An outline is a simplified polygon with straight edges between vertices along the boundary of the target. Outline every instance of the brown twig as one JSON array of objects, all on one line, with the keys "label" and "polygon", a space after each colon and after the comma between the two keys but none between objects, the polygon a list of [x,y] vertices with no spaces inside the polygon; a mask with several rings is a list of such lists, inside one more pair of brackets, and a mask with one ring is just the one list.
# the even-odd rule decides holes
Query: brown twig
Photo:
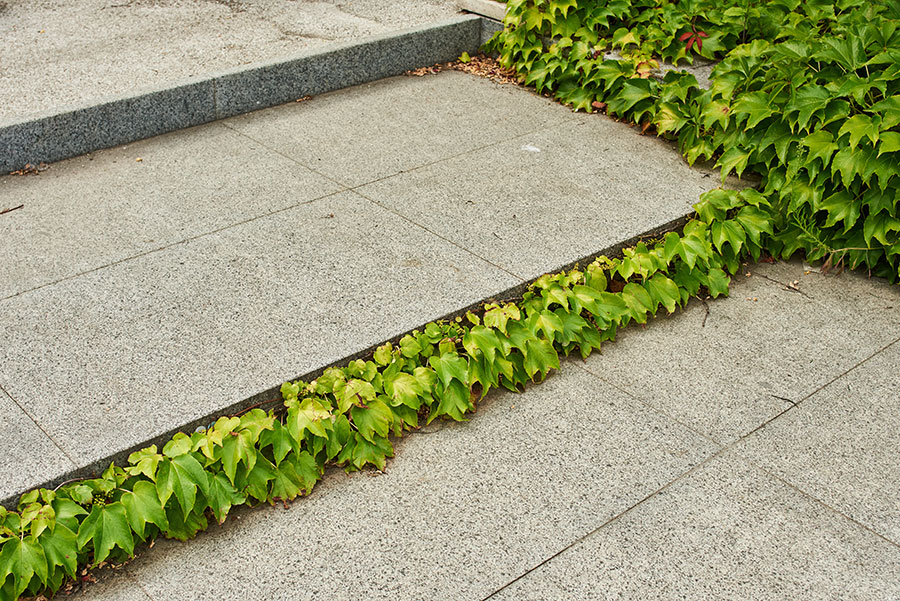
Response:
[{"label": "brown twig", "polygon": [[15,210],[20,209],[24,207],[24,204],[21,204],[15,207],[9,208],[8,208],[1,210],[0,211],[0,215],[8,213]]}]

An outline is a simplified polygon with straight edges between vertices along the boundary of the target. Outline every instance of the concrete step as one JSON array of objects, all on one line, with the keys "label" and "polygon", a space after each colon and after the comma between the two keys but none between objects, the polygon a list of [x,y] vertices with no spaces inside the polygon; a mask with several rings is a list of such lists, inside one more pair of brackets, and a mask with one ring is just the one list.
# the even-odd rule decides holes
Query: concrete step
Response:
[{"label": "concrete step", "polygon": [[19,209],[0,216],[0,401],[6,405],[0,448],[3,457],[0,498],[9,500],[27,488],[97,471],[134,450],[270,397],[283,381],[312,374],[437,318],[452,315],[483,300],[516,292],[528,281],[686,217],[702,192],[720,185],[714,171],[688,167],[669,144],[600,115],[577,114],[526,89],[451,71],[435,75],[388,79],[177,132],[55,164],[41,175],[0,177],[0,198]]}]

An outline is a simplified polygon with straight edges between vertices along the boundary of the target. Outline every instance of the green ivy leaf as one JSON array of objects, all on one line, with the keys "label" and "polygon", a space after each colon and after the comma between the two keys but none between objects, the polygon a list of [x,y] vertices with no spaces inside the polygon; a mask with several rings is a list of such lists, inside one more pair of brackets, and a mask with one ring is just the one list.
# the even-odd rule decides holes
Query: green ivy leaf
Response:
[{"label": "green ivy leaf", "polygon": [[210,507],[219,524],[222,524],[226,518],[232,506],[241,504],[246,501],[246,497],[237,492],[230,481],[224,474],[220,472],[210,479],[209,488],[209,493],[207,499]]},{"label": "green ivy leaf", "polygon": [[134,542],[131,528],[127,520],[125,506],[117,502],[106,505],[95,505],[90,513],[82,523],[77,534],[77,541],[79,549],[83,549],[88,542],[92,542],[95,565],[106,559],[113,548],[118,547],[129,556],[133,555]]},{"label": "green ivy leaf", "polygon": [[186,454],[161,462],[158,472],[156,484],[157,492],[160,502],[165,506],[169,498],[174,494],[182,509],[185,521],[193,509],[198,488],[205,494],[208,492],[208,475],[200,464],[193,456]]},{"label": "green ivy leaf", "polygon": [[29,536],[23,539],[15,538],[6,541],[0,552],[0,583],[4,582],[11,573],[13,577],[13,593],[16,598],[24,592],[35,575],[42,583],[46,583],[48,576],[48,566],[43,548],[37,540]]},{"label": "green ivy leaf", "polygon": [[[314,398],[306,398],[302,402],[290,405],[288,409],[286,419],[287,430],[296,442],[301,442],[306,431],[316,436],[325,438],[327,434],[324,424],[324,420],[328,420],[332,415],[328,408]],[[343,390],[344,395],[340,406],[346,405],[347,408],[355,402],[359,402],[359,398],[368,399],[374,399],[375,395],[374,387],[367,382],[359,380],[351,380]],[[343,413],[347,409],[341,409]]]},{"label": "green ivy leaf", "polygon": [[353,406],[350,412],[351,419],[361,435],[370,442],[374,442],[375,437],[387,437],[393,417],[389,407],[379,400],[372,400],[365,408]]},{"label": "green ivy leaf", "polygon": [[[546,376],[550,369],[559,369],[559,358],[550,340],[531,338],[526,343],[526,348],[524,364],[527,373],[530,378],[534,379],[535,375],[540,373],[542,379]],[[560,331],[562,328],[560,322]]]},{"label": "green ivy leaf", "polygon": [[392,400],[392,405],[396,406],[402,404],[407,406],[417,411],[422,403],[421,396],[425,391],[416,378],[408,373],[401,372],[384,380],[385,391]]},{"label": "green ivy leaf", "polygon": [[51,571],[57,567],[61,567],[69,578],[74,578],[78,567],[77,562],[78,547],[76,534],[70,529],[59,523],[53,532],[47,531],[43,532],[38,541],[44,552],[48,566]]},{"label": "green ivy leaf", "polygon": [[880,117],[858,114],[845,121],[839,130],[838,135],[838,140],[845,134],[849,134],[849,140],[850,148],[855,150],[859,142],[863,137],[867,137],[871,141],[873,145],[878,141],[879,135]]},{"label": "green ivy leaf", "polygon": [[145,527],[147,523],[153,523],[164,532],[168,527],[168,522],[164,508],[159,499],[156,488],[152,483],[145,481],[135,483],[133,491],[128,491],[122,494],[120,501],[125,508],[128,522],[132,529],[141,539],[145,540]]}]

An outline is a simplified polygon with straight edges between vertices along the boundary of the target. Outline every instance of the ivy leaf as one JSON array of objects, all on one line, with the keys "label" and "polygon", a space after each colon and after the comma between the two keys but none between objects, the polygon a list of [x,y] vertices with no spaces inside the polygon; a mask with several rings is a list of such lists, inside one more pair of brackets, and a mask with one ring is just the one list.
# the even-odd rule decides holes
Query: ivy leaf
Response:
[{"label": "ivy leaf", "polygon": [[[76,534],[70,529],[59,523],[53,532],[45,531],[38,540],[44,552],[48,566],[51,570],[60,566],[70,578],[74,578],[77,570],[77,556],[78,550]],[[0,578],[0,583],[4,579]]]},{"label": "ivy leaf", "polygon": [[193,442],[188,436],[181,432],[174,434],[174,438],[164,445],[163,450],[163,454],[167,457],[172,458],[192,452]]},{"label": "ivy leaf", "polygon": [[543,332],[546,338],[551,342],[553,342],[557,333],[563,332],[563,326],[558,316],[548,310],[544,310],[534,316],[532,328],[535,332],[539,331]]},{"label": "ivy leaf", "polygon": [[239,461],[245,464],[248,470],[252,470],[258,454],[253,441],[251,432],[247,430],[242,430],[238,432],[233,432],[226,436],[223,442],[221,453],[221,458],[223,469],[229,480],[233,485]]},{"label": "ivy leaf", "polygon": [[33,576],[37,576],[42,583],[46,583],[48,576],[48,566],[43,548],[37,540],[30,536],[23,539],[13,538],[5,542],[0,553],[0,585],[4,582],[8,575],[12,574],[14,599],[21,595],[27,588]]},{"label": "ivy leaf", "polygon": [[550,369],[559,369],[559,357],[552,345],[551,341],[537,338],[531,338],[526,343],[526,350],[524,364],[528,376],[533,379],[537,373],[541,374],[542,378],[546,376]]},{"label": "ivy leaf", "polygon": [[878,102],[871,107],[870,110],[879,113],[882,119],[881,126],[885,130],[893,128],[900,123],[900,95],[894,95]]},{"label": "ivy leaf", "polygon": [[795,126],[802,130],[806,129],[813,115],[817,112],[825,109],[828,103],[832,98],[832,94],[823,86],[808,84],[794,90],[790,99],[784,108],[785,115],[789,115],[796,112],[797,116],[788,120],[793,130]]},{"label": "ivy leaf", "polygon": [[653,300],[646,288],[636,283],[629,283],[625,285],[621,294],[623,299],[628,307],[631,315],[638,323],[645,324],[647,319],[646,314],[649,312],[655,314],[657,305]]},{"label": "ivy leaf", "polygon": [[259,439],[262,431],[272,430],[275,417],[256,407],[240,417],[240,427],[250,433],[251,443],[256,443]]},{"label": "ivy leaf", "polygon": [[393,420],[392,414],[389,407],[379,400],[373,400],[364,408],[354,406],[350,412],[352,420],[361,435],[368,441],[373,442],[376,437],[386,437],[389,431],[390,425]]},{"label": "ivy leaf", "polygon": [[[362,406],[376,397],[376,392],[372,384],[366,381],[358,379],[351,379],[339,389],[337,384],[334,392],[339,397],[339,411],[344,414],[353,405]],[[418,343],[410,337],[404,337],[412,339],[418,348]]]},{"label": "ivy leaf", "polygon": [[455,379],[464,384],[467,383],[467,378],[468,366],[466,360],[460,357],[455,351],[451,353],[445,353],[439,356],[433,356],[429,358],[429,364],[435,371],[438,377],[445,388]]},{"label": "ivy leaf", "polygon": [[390,442],[387,438],[379,438],[371,442],[356,433],[355,438],[355,444],[353,448],[352,463],[358,470],[368,464],[375,466],[379,470],[383,471],[386,464],[386,457],[393,457],[393,448]]},{"label": "ivy leaf", "polygon": [[705,279],[707,288],[711,296],[715,298],[721,295],[728,296],[728,289],[730,282],[730,277],[722,270],[718,268],[714,268],[710,270]]},{"label": "ivy leaf", "polygon": [[438,405],[433,410],[428,420],[428,424],[437,417],[445,415],[456,421],[461,421],[465,419],[464,414],[473,407],[470,401],[469,389],[465,385],[462,379],[453,378],[446,384],[442,388],[437,395],[438,399]]},{"label": "ivy leaf", "polygon": [[381,366],[387,366],[393,359],[393,348],[390,342],[389,342],[377,348],[373,356],[374,361]]},{"label": "ivy leaf", "polygon": [[156,486],[160,502],[165,506],[169,498],[174,493],[182,509],[185,520],[187,520],[196,500],[196,494],[198,487],[205,495],[208,491],[208,475],[200,464],[193,456],[186,454],[162,462],[158,471]]},{"label": "ivy leaf", "polygon": [[422,348],[418,341],[412,335],[405,335],[400,341],[401,354],[405,357],[412,358],[418,355],[422,350]]},{"label": "ivy leaf", "polygon": [[[746,116],[747,121],[746,126],[748,129],[754,127],[775,112],[770,105],[771,97],[764,92],[755,92],[745,93],[739,96],[732,109],[733,114],[740,116]],[[744,119],[738,119],[739,124]]]},{"label": "ivy leaf", "polygon": [[351,435],[351,427],[348,418],[344,415],[340,415],[335,420],[326,440],[326,456],[330,460],[339,455],[339,454],[350,439]]},{"label": "ivy leaf", "polygon": [[894,244],[898,242],[897,236],[889,236],[890,231],[900,231],[900,220],[893,216],[885,212],[880,212],[865,219],[863,233],[866,244],[871,244],[872,239],[878,240],[881,244],[888,245]]},{"label": "ivy leaf", "polygon": [[417,411],[422,403],[421,396],[424,392],[423,388],[415,377],[407,373],[401,372],[384,380],[385,391],[390,397],[394,406],[401,404],[405,405]]},{"label": "ivy leaf", "polygon": [[741,176],[747,165],[751,153],[737,146],[733,146],[724,152],[717,162],[717,167],[721,168],[720,178],[724,182],[729,174],[734,171],[739,178]]},{"label": "ivy leaf", "polygon": [[280,463],[283,459],[293,448],[293,439],[287,428],[283,426],[280,421],[273,421],[273,428],[263,433],[260,438],[260,449],[271,446],[276,465]]},{"label": "ivy leaf", "polygon": [[163,456],[158,453],[156,444],[135,452],[129,455],[128,461],[131,465],[124,470],[131,475],[135,475],[142,474],[150,480],[155,481],[156,471],[159,463]]},{"label": "ivy leaf", "polygon": [[880,118],[876,116],[870,116],[861,114],[857,114],[844,122],[838,133],[839,140],[845,133],[849,133],[849,137],[850,149],[855,149],[859,142],[863,137],[867,137],[874,144],[878,141],[879,135]]},{"label": "ivy leaf", "polygon": [[747,237],[751,241],[758,246],[762,246],[761,237],[763,233],[773,234],[773,225],[772,221],[767,214],[757,207],[753,206],[746,206],[741,209],[734,218],[739,223],[746,233]]},{"label": "ivy leaf", "polygon": [[145,527],[148,522],[156,525],[163,531],[168,530],[168,522],[165,511],[159,499],[155,486],[148,481],[140,481],[135,484],[133,491],[124,492],[120,501],[125,508],[128,521],[132,529],[141,539],[145,541]]},{"label": "ivy leaf", "polygon": [[[327,436],[323,421],[329,419],[332,414],[324,405],[314,398],[306,398],[302,402],[293,404],[288,409],[286,420],[286,428],[295,441],[299,442],[303,440],[304,435],[307,430],[315,436],[323,438]],[[370,383],[360,380],[351,380],[344,389],[344,398],[348,407],[363,394],[367,398],[374,398],[375,394],[374,388]]]},{"label": "ivy leaf", "polygon": [[245,489],[248,494],[259,501],[264,501],[268,499],[269,495],[269,482],[275,479],[276,475],[276,466],[271,463],[264,456],[260,456],[257,461],[253,469],[248,472],[247,477],[247,483]]},{"label": "ivy leaf", "polygon": [[884,153],[889,152],[895,152],[900,151],[900,133],[891,131],[889,131],[880,133],[880,138],[881,140],[878,146],[878,156],[880,156]]},{"label": "ivy leaf", "polygon": [[713,242],[722,253],[726,243],[730,244],[735,254],[738,254],[746,239],[746,235],[742,227],[735,220],[725,220],[727,221],[713,223],[711,227],[711,231]]},{"label": "ivy leaf", "polygon": [[57,525],[62,525],[68,528],[74,532],[78,530],[79,523],[78,516],[83,515],[87,515],[88,512],[82,507],[69,499],[61,498],[56,498],[51,503],[55,512]]},{"label": "ivy leaf", "polygon": [[838,147],[834,140],[833,135],[825,129],[821,129],[810,135],[805,137],[800,143],[809,149],[808,160],[821,160],[823,168],[828,166],[832,156]]},{"label": "ivy leaf", "polygon": [[670,313],[674,312],[677,305],[681,298],[677,284],[667,277],[657,272],[651,279],[646,282],[645,286],[655,302],[666,307],[667,311]]},{"label": "ivy leaf", "polygon": [[220,472],[210,479],[209,492],[207,499],[210,507],[219,524],[222,524],[226,518],[232,506],[241,504],[245,502],[246,497],[237,492],[230,481],[224,474]]},{"label": "ivy leaf", "polygon": [[855,201],[846,190],[840,190],[827,198],[819,205],[819,209],[827,212],[827,216],[825,224],[826,227],[832,227],[839,222],[843,222],[844,226],[843,231],[845,234],[856,223],[860,215],[860,203]]},{"label": "ivy leaf", "polygon": [[94,553],[94,561],[95,565],[106,559],[113,548],[118,547],[129,556],[133,555],[134,542],[131,528],[127,520],[125,506],[117,502],[106,505],[95,505],[90,513],[82,523],[77,534],[78,548],[84,548],[88,542],[92,542]]}]

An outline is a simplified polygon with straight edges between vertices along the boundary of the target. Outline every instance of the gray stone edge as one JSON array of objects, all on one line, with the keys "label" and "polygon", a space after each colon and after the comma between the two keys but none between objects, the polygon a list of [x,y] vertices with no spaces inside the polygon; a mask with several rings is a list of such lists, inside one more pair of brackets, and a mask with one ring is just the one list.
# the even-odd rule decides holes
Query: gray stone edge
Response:
[{"label": "gray stone edge", "polygon": [[[211,425],[218,417],[233,415],[257,406],[267,410],[277,405],[282,400],[279,381],[277,385],[209,414],[165,431],[127,449],[115,452],[98,459],[83,467],[71,470],[55,478],[0,500],[1,505],[13,510],[21,495],[34,488],[53,488],[69,480],[96,477],[113,462],[123,466],[130,454],[154,444],[160,448],[178,432],[192,433],[197,427]],[[539,278],[534,278],[486,298],[472,303],[398,334],[389,339],[291,379],[310,381],[322,374],[326,368],[344,366],[353,360],[371,356],[375,349],[386,342],[397,344],[402,337],[416,329],[421,330],[431,321],[450,320],[481,308],[485,303],[509,301],[519,299],[531,283]],[[585,266],[600,256],[621,257],[624,249],[632,247],[642,240],[657,238],[667,232],[680,230],[693,214],[689,213],[681,217],[588,255],[560,266],[547,273],[553,273]]]},{"label": "gray stone edge", "polygon": [[331,91],[401,74],[409,70],[455,59],[464,52],[475,53],[482,44],[485,28],[482,17],[475,15],[461,15],[441,22],[304,52],[290,57],[248,65],[162,87],[104,99],[97,103],[51,111],[21,120],[0,122],[0,175],[23,168],[27,164],[49,163],[173,131]]}]

